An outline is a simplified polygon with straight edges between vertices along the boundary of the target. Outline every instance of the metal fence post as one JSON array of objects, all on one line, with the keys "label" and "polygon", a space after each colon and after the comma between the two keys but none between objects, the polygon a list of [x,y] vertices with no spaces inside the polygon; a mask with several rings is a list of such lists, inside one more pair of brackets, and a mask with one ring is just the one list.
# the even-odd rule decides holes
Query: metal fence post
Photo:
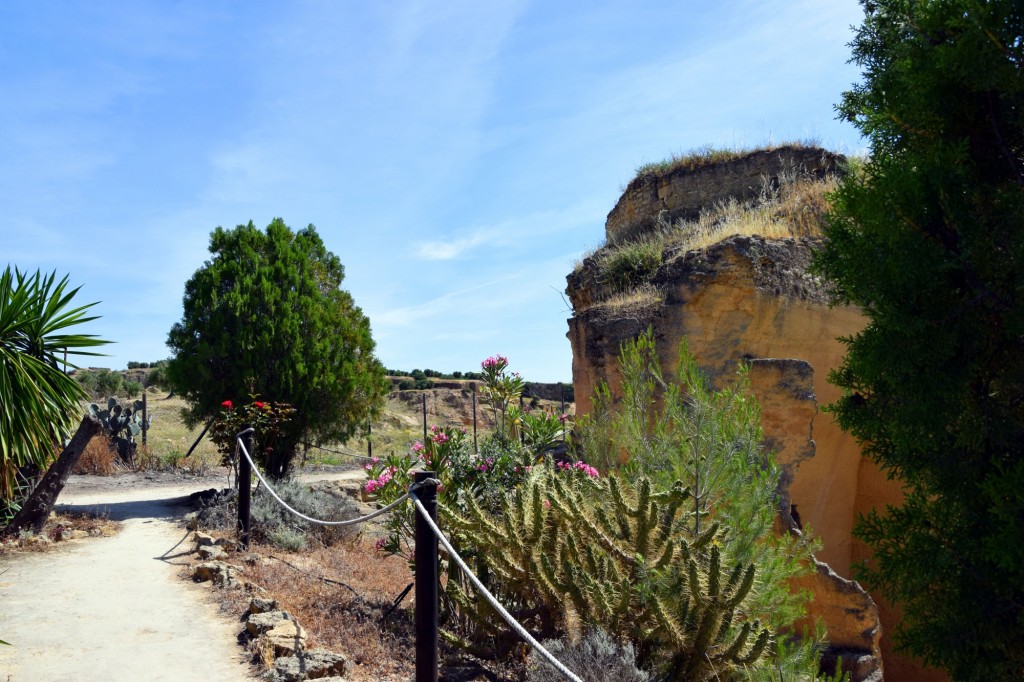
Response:
[{"label": "metal fence post", "polygon": [[471,384],[472,388],[472,403],[473,425],[473,432],[474,454],[478,454],[478,440],[477,433],[478,435],[477,416],[477,401],[476,384],[475,382]]},{"label": "metal fence post", "polygon": [[[564,386],[562,382],[558,382],[560,397],[560,418],[563,418],[565,414],[565,395]],[[562,442],[564,443],[566,439],[565,431],[566,431],[564,419],[562,419]]]},{"label": "metal fence post", "polygon": [[[251,522],[251,486],[252,472],[249,460],[243,455],[239,458],[238,481],[238,520],[239,540],[241,547],[245,550],[249,549]],[[253,456],[254,450],[254,429],[250,427],[240,434],[247,453]]]},{"label": "metal fence post", "polygon": [[[438,618],[438,541],[431,528],[417,510],[415,522],[415,610],[416,650],[416,682],[436,682],[438,675],[438,649],[439,645]],[[428,484],[418,489],[417,496],[430,517],[436,522],[437,516],[436,485]],[[414,482],[418,483],[435,478],[435,472],[421,471],[414,474]]]},{"label": "metal fence post", "polygon": [[144,447],[147,445],[148,419],[147,418],[147,392],[145,388],[143,388],[142,395],[142,443]]},{"label": "metal fence post", "polygon": [[422,405],[423,427],[423,442],[425,446],[428,437],[427,414],[427,400],[426,391],[422,395]]}]

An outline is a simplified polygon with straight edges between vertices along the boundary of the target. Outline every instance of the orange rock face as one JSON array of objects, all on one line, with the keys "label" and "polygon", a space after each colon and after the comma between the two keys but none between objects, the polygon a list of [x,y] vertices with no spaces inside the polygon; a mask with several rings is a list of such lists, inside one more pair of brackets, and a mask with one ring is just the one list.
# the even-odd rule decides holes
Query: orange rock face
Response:
[{"label": "orange rock face", "polygon": [[851,537],[856,518],[875,506],[900,503],[900,487],[862,457],[857,442],[817,408],[838,398],[838,390],[827,381],[828,373],[839,366],[846,347],[836,339],[858,332],[866,322],[857,308],[829,305],[827,293],[807,269],[818,241],[812,238],[770,240],[737,235],[703,250],[668,256],[646,285],[657,293],[654,299],[633,307],[606,307],[596,260],[591,259],[569,277],[568,293],[575,310],[567,335],[573,348],[573,376],[578,415],[590,412],[590,397],[599,383],[607,381],[613,396],[620,394],[621,380],[617,363],[620,345],[651,327],[664,373],[676,371],[678,345],[684,339],[702,367],[719,386],[733,378],[739,362],[750,363],[751,390],[761,403],[764,435],[782,467],[780,529],[796,524],[823,540],[818,573],[805,579],[800,587],[812,590],[811,621],[819,616],[828,628],[831,642],[856,680],[881,680],[880,652],[890,679],[914,681],[941,680],[945,677],[893,653],[888,635],[899,616],[882,603],[881,620],[874,600],[851,578],[851,564],[868,558],[865,547]]}]

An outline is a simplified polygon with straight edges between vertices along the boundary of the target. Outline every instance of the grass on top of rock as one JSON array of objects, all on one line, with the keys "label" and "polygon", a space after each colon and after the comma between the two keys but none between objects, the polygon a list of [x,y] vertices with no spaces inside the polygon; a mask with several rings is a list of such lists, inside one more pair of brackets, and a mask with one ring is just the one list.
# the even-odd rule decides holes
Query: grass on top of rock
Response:
[{"label": "grass on top of rock", "polygon": [[709,144],[693,148],[685,152],[673,153],[667,158],[659,161],[643,163],[636,168],[635,179],[648,175],[664,175],[679,169],[693,170],[703,166],[733,160],[757,151],[771,151],[786,147],[801,148],[811,148],[820,146],[820,139],[808,139],[753,146],[718,147]]},{"label": "grass on top of rock", "polygon": [[[778,239],[783,238],[816,237],[821,235],[830,192],[836,188],[836,179],[820,180],[794,172],[779,177],[779,187],[774,189],[765,184],[758,198],[747,203],[732,199],[716,203],[695,219],[669,221],[660,216],[654,229],[631,240],[607,244],[579,262],[576,269],[594,267],[596,281],[602,285],[604,301],[630,295],[645,289],[661,266],[690,251],[706,249],[732,236],[743,235]],[[646,301],[651,297],[641,296]]]}]

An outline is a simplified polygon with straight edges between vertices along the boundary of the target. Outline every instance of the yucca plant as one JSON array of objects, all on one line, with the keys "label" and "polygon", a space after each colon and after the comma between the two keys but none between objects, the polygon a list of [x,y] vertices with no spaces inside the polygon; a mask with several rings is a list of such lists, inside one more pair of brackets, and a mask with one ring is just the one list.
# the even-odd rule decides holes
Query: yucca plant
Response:
[{"label": "yucca plant", "polygon": [[17,488],[17,472],[28,465],[43,469],[55,455],[55,445],[67,435],[82,412],[79,403],[87,397],[82,387],[65,372],[76,366],[65,361],[65,354],[82,355],[98,355],[81,349],[99,346],[108,342],[91,335],[67,333],[66,329],[94,320],[85,313],[94,303],[71,308],[71,302],[79,288],[69,290],[67,275],[58,282],[54,273],[44,275],[38,271],[30,276],[8,266],[0,277],[0,498],[7,503],[11,502]]}]

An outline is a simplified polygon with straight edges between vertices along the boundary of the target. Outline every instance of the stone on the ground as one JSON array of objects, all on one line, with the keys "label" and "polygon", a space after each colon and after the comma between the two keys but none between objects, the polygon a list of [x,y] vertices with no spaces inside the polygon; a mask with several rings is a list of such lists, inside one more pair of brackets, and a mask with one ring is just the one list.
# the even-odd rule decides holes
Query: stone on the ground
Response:
[{"label": "stone on the ground", "polygon": [[275,682],[302,682],[306,680],[343,680],[347,663],[346,656],[324,649],[315,649],[289,656],[278,658],[275,662],[271,678]]},{"label": "stone on the ground", "polygon": [[260,635],[259,639],[267,643],[267,648],[273,651],[274,658],[290,656],[303,651],[307,637],[306,631],[295,620],[281,620],[276,626]]},{"label": "stone on the ground", "polygon": [[273,611],[278,610],[278,602],[274,599],[259,597],[253,597],[250,601],[248,610],[250,614],[261,614]]},{"label": "stone on the ground", "polygon": [[274,628],[280,623],[284,621],[291,621],[291,616],[286,611],[280,610],[272,610],[266,612],[252,613],[248,616],[245,627],[250,636],[255,637]]},{"label": "stone on the ground", "polygon": [[198,549],[199,558],[205,561],[222,559],[226,557],[226,552],[220,545],[208,545],[206,546],[200,546]]},{"label": "stone on the ground", "polygon": [[238,547],[238,543],[234,540],[227,538],[220,538],[215,541],[215,545],[222,547],[226,551],[231,552],[236,551]]},{"label": "stone on the ground", "polygon": [[241,568],[221,561],[208,561],[195,566],[193,570],[193,579],[198,582],[204,582],[211,581],[216,585],[223,587],[233,587],[240,584],[236,576],[244,571]]},{"label": "stone on the ground", "polygon": [[193,539],[196,545],[201,547],[206,546],[211,546],[215,544],[215,540],[211,534],[199,531],[195,531]]}]

